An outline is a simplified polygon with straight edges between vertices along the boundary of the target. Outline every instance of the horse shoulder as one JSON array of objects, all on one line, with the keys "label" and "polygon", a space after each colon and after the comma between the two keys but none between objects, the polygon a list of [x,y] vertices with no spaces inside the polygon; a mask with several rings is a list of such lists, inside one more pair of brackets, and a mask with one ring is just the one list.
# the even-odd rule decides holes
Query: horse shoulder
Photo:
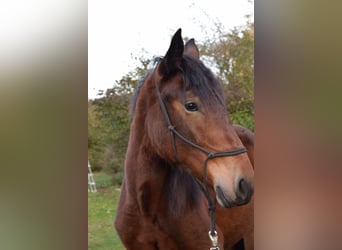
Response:
[{"label": "horse shoulder", "polygon": [[118,206],[114,222],[114,226],[120,238],[125,245],[135,240],[140,230],[139,215],[137,212],[138,210],[138,205],[130,195],[127,189],[126,182],[125,184],[125,180],[122,185],[119,200]]},{"label": "horse shoulder", "polygon": [[222,231],[224,235],[224,242],[225,248],[223,249],[228,249],[232,248],[242,240],[244,241],[245,249],[254,249],[253,241],[254,242],[253,236],[254,228],[254,199],[252,198],[250,202],[246,205],[228,208],[224,208],[220,206],[217,206],[216,213],[216,222],[218,226]]}]

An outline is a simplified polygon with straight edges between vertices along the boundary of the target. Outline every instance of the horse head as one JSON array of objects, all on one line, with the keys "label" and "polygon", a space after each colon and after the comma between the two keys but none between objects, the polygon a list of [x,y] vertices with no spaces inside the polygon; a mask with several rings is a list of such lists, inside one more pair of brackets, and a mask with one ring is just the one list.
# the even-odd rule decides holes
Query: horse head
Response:
[{"label": "horse head", "polygon": [[[215,193],[218,203],[224,207],[229,207],[246,204],[250,201],[253,191],[253,181],[254,173],[251,163],[235,130],[229,118],[226,106],[226,98],[222,86],[212,73],[199,59],[199,51],[193,39],[190,40],[184,45],[180,30],[178,30],[173,37],[169,48],[166,54],[160,61],[151,75],[152,83],[151,91],[158,94],[147,112],[147,134],[158,155],[173,166],[184,169]],[[234,152],[239,151],[233,155],[219,153],[226,152]]]}]

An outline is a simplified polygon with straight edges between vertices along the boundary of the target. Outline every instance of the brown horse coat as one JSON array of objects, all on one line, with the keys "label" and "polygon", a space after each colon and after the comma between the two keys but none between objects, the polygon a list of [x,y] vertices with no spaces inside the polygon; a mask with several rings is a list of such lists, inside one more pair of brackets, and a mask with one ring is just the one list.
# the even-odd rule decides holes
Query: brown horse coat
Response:
[{"label": "brown horse coat", "polygon": [[[208,161],[206,184],[209,188],[210,196],[215,197],[218,202],[216,209],[216,226],[219,238],[219,249],[234,249],[234,246],[253,250],[253,198],[251,198],[254,172],[252,168],[253,161],[253,133],[238,125],[231,125],[226,114],[222,90],[210,72],[199,60],[199,52],[192,39],[184,46],[179,30],[174,36],[168,51],[155,70],[147,75],[140,86],[134,102],[134,115],[131,126],[131,131],[125,164],[125,173],[115,221],[115,227],[125,247],[130,250],[183,249],[189,250],[208,249],[212,246],[208,236],[210,225],[207,200],[203,194],[197,180],[202,181],[202,165],[206,155],[176,138],[173,145],[167,125],[163,117],[156,93],[156,88],[159,88],[168,113],[176,128],[192,141],[215,152],[231,150],[245,146],[249,152],[237,156],[216,158]],[[202,86],[208,89],[202,90]]]}]

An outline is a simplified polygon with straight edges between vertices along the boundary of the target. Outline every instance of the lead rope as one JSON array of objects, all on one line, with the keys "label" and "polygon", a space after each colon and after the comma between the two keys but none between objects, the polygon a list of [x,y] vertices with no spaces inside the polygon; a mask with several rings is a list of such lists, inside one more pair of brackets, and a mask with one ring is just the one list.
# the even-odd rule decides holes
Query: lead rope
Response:
[{"label": "lead rope", "polygon": [[197,181],[207,199],[208,203],[208,207],[210,216],[210,230],[208,233],[210,239],[213,246],[209,249],[211,250],[219,250],[218,243],[218,235],[216,230],[215,217],[216,204],[213,202],[210,196],[206,180],[206,172],[207,164],[208,160],[217,157],[231,156],[239,154],[246,152],[246,148],[241,148],[236,150],[224,152],[220,152],[214,153],[209,152],[206,159],[203,164],[203,179],[202,184],[198,181]]},{"label": "lead rope", "polygon": [[207,164],[208,160],[213,158],[220,157],[234,156],[243,153],[247,152],[246,148],[243,147],[235,150],[222,152],[211,152],[196,144],[192,142],[179,133],[172,124],[170,119],[165,105],[162,99],[161,94],[155,81],[154,71],[152,79],[155,85],[160,106],[164,117],[168,125],[168,128],[170,132],[172,145],[175,157],[177,162],[179,162],[179,159],[176,147],[175,140],[175,134],[184,142],[201,151],[206,154],[207,154],[207,158],[205,160],[203,164],[203,180],[202,184],[196,177],[195,179],[199,185],[202,191],[206,197],[208,202],[208,207],[210,218],[210,230],[208,234],[212,244],[212,247],[210,247],[210,250],[221,250],[218,246],[218,235],[216,230],[215,217],[215,213],[216,207],[215,203],[211,199],[207,185],[206,178],[206,172]]}]

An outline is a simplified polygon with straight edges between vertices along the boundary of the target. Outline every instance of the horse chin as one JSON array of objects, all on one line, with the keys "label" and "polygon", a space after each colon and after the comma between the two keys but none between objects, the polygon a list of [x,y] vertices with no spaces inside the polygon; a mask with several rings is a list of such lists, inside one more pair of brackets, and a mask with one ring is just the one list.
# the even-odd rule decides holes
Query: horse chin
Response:
[{"label": "horse chin", "polygon": [[218,186],[215,188],[216,194],[216,198],[219,204],[223,207],[227,208],[235,206],[234,202],[228,197],[224,194],[223,190]]},{"label": "horse chin", "polygon": [[250,199],[242,200],[239,199],[233,200],[227,196],[219,186],[218,185],[215,189],[216,193],[216,198],[218,202],[221,206],[225,208],[229,208],[231,207],[244,205],[248,203],[249,203]]}]

